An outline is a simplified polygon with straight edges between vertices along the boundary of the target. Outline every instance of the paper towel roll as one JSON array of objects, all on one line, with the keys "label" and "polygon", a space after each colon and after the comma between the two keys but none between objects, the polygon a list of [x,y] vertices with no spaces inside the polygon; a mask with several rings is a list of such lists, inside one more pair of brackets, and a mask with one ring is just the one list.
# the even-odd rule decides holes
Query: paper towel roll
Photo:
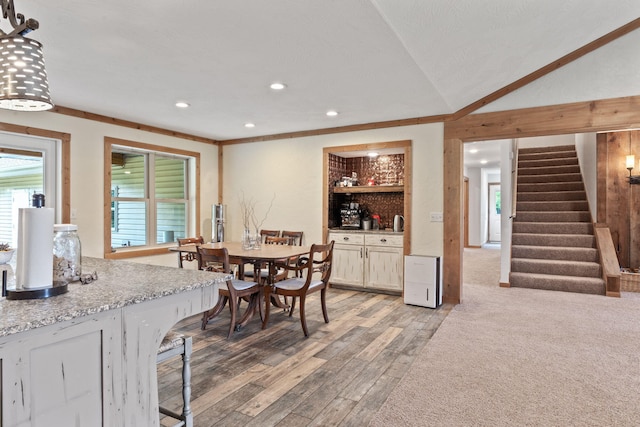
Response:
[{"label": "paper towel roll", "polygon": [[16,283],[16,289],[29,289],[53,287],[53,242],[54,208],[20,208],[18,215],[18,237]]}]

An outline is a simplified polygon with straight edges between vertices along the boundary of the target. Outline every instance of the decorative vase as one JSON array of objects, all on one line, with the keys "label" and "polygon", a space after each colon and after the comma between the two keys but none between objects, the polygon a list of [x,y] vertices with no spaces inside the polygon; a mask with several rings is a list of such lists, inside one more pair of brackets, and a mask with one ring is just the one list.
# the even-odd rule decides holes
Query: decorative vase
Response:
[{"label": "decorative vase", "polygon": [[0,251],[0,264],[4,264],[8,263],[11,259],[13,255],[14,251],[14,249],[10,249],[12,250],[2,251]]},{"label": "decorative vase", "polygon": [[259,231],[257,230],[256,230],[254,235],[253,236],[253,243],[254,241],[253,248],[256,249],[260,249],[262,241],[262,238]]},{"label": "decorative vase", "polygon": [[248,250],[252,249],[253,246],[252,241],[252,235],[249,229],[250,228],[244,228],[241,241],[242,243],[242,249],[244,250]]}]

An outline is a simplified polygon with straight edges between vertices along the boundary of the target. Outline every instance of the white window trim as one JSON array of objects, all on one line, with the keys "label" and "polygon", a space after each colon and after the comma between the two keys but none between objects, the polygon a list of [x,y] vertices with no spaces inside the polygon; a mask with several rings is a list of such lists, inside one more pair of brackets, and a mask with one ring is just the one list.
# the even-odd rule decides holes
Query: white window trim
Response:
[{"label": "white window trim", "polygon": [[62,213],[60,207],[62,204],[62,196],[61,181],[56,177],[61,176],[61,172],[62,167],[61,162],[61,141],[59,140],[34,136],[28,136],[5,132],[0,132],[0,147],[4,147],[19,150],[25,150],[35,152],[41,152],[43,156],[44,178],[43,188],[45,196],[45,206],[55,208],[55,222],[58,223],[62,222]]}]

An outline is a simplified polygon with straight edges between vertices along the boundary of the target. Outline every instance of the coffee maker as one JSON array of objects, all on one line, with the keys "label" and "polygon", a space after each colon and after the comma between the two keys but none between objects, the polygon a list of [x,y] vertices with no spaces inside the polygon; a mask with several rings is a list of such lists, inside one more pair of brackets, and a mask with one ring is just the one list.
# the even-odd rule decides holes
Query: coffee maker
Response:
[{"label": "coffee maker", "polygon": [[352,203],[348,204],[343,204],[340,210],[341,220],[341,228],[348,229],[359,229],[361,226],[361,211],[358,203]]}]

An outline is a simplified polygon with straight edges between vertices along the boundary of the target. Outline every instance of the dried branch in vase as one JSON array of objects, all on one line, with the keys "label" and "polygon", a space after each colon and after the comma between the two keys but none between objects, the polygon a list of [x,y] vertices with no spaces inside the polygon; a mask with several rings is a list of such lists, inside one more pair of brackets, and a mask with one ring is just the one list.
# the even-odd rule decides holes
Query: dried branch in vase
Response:
[{"label": "dried branch in vase", "polygon": [[273,197],[270,202],[269,206],[264,216],[260,222],[259,223],[255,214],[255,208],[252,214],[252,222],[257,233],[262,227],[262,226],[266,220],[271,210],[276,196],[274,192]]},{"label": "dried branch in vase", "polygon": [[275,198],[275,192],[266,211],[262,219],[259,222],[256,212],[256,206],[257,202],[252,198],[246,199],[243,191],[239,199],[241,213],[244,229],[249,229],[252,224],[256,232],[259,231],[266,220],[272,208]]},{"label": "dried branch in vase", "polygon": [[255,202],[251,199],[247,200],[245,198],[244,192],[242,192],[239,201],[241,213],[244,229],[249,229],[255,206]]}]

